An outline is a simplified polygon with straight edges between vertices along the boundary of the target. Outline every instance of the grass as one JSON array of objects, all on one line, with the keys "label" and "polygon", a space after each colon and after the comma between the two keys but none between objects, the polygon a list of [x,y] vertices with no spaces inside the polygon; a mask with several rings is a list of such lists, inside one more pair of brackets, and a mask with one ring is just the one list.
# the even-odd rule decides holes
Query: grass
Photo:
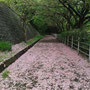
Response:
[{"label": "grass", "polygon": [[5,60],[0,59],[0,63],[4,61]]},{"label": "grass", "polygon": [[86,31],[89,33],[90,33],[90,30]]},{"label": "grass", "polygon": [[9,42],[4,41],[0,41],[0,51],[10,51],[12,46]]},{"label": "grass", "polygon": [[28,45],[30,45],[36,41],[44,37],[40,35],[38,36],[36,36],[28,41],[27,42]]},{"label": "grass", "polygon": [[7,70],[2,73],[2,78],[5,79],[9,76],[10,72],[10,71]]}]

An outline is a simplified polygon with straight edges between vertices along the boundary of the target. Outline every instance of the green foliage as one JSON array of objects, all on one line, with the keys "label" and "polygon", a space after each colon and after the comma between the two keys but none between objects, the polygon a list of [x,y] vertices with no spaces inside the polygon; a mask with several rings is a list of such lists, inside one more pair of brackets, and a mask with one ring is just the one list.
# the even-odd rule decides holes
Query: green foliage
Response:
[{"label": "green foliage", "polygon": [[36,36],[28,41],[27,42],[28,45],[30,45],[34,43],[36,41],[44,37],[40,35],[38,36]]},{"label": "green foliage", "polygon": [[88,35],[87,31],[83,30],[75,29],[70,31],[65,31],[60,34],[58,34],[62,37],[72,36],[77,37],[82,37],[80,38],[85,37]]},{"label": "green foliage", "polygon": [[[75,29],[74,30],[62,32],[62,33],[58,35],[58,38],[65,39],[63,38],[70,36],[68,37],[73,37],[71,36],[75,37],[73,38],[77,40],[78,38],[79,37],[80,37],[80,41],[84,42],[88,44],[90,44],[90,34],[85,30],[81,30],[77,29],[79,30]],[[87,47],[88,46],[82,45],[83,47]]]},{"label": "green foliage", "polygon": [[0,59],[0,62],[3,62],[5,60]]},{"label": "green foliage", "polygon": [[34,25],[35,25],[39,32],[41,33],[45,33],[45,31],[48,27],[49,26],[57,26],[59,30],[59,32],[68,31],[73,29],[74,30],[76,31],[74,32],[78,34],[76,30],[74,29],[77,28],[79,29],[88,23],[89,22],[90,14],[89,15],[90,9],[89,0],[0,0],[5,2],[13,9],[14,9],[17,14],[20,15],[23,20],[24,23],[26,24],[30,22],[32,20]]},{"label": "green foliage", "polygon": [[44,34],[47,29],[47,25],[45,21],[42,17],[36,16],[34,16],[33,19],[33,23],[41,34]]},{"label": "green foliage", "polygon": [[0,2],[5,2],[5,0],[0,0]]},{"label": "green foliage", "polygon": [[4,41],[0,41],[0,50],[3,51],[10,51],[12,47],[12,45],[8,42]]},{"label": "green foliage", "polygon": [[2,73],[2,78],[5,79],[9,76],[10,72],[10,71],[7,70]]}]

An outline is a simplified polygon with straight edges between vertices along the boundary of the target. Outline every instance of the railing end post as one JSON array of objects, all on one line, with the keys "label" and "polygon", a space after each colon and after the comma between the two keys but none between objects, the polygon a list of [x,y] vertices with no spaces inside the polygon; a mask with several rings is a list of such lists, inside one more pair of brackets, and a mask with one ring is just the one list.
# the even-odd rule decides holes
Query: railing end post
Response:
[{"label": "railing end post", "polygon": [[89,46],[89,63],[90,61],[90,44]]}]

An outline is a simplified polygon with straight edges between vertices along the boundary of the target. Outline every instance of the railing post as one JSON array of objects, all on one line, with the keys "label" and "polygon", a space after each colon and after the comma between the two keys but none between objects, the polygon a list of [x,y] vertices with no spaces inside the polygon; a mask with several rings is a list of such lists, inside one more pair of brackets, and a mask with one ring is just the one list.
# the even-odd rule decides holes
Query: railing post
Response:
[{"label": "railing post", "polygon": [[61,40],[62,44],[63,42],[63,37]]},{"label": "railing post", "polygon": [[65,36],[65,45],[67,42],[67,38]]},{"label": "railing post", "polygon": [[66,44],[66,36],[64,39],[64,44]]},{"label": "railing post", "polygon": [[73,35],[72,38],[71,48],[73,48]]},{"label": "railing post", "polygon": [[66,46],[67,44],[67,35],[66,37]]},{"label": "railing post", "polygon": [[69,44],[69,35],[68,37],[68,46]]},{"label": "railing post", "polygon": [[64,42],[64,37],[63,39],[63,44]]},{"label": "railing post", "polygon": [[68,45],[68,36],[67,39],[67,44],[65,45]]},{"label": "railing post", "polygon": [[89,63],[90,61],[90,44],[89,46]]},{"label": "railing post", "polygon": [[62,44],[63,42],[63,37],[62,39]]},{"label": "railing post", "polygon": [[62,39],[62,44],[63,42],[63,37]]},{"label": "railing post", "polygon": [[67,38],[67,46],[69,42],[69,35]]},{"label": "railing post", "polygon": [[77,51],[78,49],[78,53],[79,55],[80,45],[80,37],[78,37],[78,47]]}]

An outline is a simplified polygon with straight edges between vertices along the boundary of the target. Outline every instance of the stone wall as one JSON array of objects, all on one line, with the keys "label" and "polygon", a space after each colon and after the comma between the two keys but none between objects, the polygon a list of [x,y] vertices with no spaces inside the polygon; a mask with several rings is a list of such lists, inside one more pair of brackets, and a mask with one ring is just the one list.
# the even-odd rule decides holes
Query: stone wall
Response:
[{"label": "stone wall", "polygon": [[[19,43],[23,41],[24,41],[24,32],[21,21],[20,17],[12,10],[5,4],[0,2],[0,40],[7,41],[8,41],[14,44]],[[29,39],[35,36],[36,35],[40,34],[30,25],[31,26],[27,26],[27,39]]]}]

